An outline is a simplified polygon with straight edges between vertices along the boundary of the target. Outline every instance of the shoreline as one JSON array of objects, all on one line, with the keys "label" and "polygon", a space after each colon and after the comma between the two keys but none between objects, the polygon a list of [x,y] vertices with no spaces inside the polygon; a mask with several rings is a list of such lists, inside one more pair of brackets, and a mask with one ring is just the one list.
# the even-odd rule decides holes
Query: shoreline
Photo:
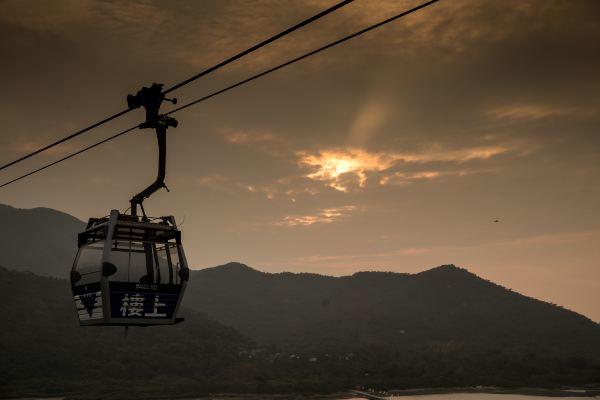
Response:
[{"label": "shoreline", "polygon": [[476,393],[489,394],[505,394],[552,397],[593,397],[600,396],[600,388],[580,388],[558,389],[536,388],[525,387],[521,388],[484,387],[483,387],[459,387],[455,388],[421,388],[397,390],[390,390],[386,392],[388,396],[413,396],[424,395],[447,394]]},{"label": "shoreline", "polygon": [[[382,392],[377,391],[371,392],[352,390],[327,394],[270,394],[250,393],[246,394],[230,393],[210,393],[193,397],[184,397],[170,396],[169,399],[188,400],[346,400],[360,398],[375,400],[394,397],[454,394],[494,394],[517,395],[552,397],[574,397],[600,398],[600,388],[580,388],[558,389],[532,388],[472,387],[456,387],[454,388],[425,388],[399,389]],[[0,397],[0,399],[11,400],[63,400],[67,398],[73,398],[72,395],[52,396]],[[147,397],[147,399],[164,400],[163,395],[155,398]]]}]

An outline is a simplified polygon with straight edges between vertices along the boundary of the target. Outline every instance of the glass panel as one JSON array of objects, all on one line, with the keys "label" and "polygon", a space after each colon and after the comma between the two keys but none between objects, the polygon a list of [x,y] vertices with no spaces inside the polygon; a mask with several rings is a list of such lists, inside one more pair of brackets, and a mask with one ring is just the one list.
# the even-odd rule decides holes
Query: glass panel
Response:
[{"label": "glass panel", "polygon": [[[142,279],[149,279],[144,277],[147,277],[146,255],[142,247],[142,251],[132,251],[130,255],[129,276],[129,281],[134,282],[151,283],[151,282],[146,280],[142,282]],[[142,244],[138,243],[140,245]]]},{"label": "glass panel", "polygon": [[97,272],[93,272],[87,273],[81,276],[81,279],[74,283],[77,288],[78,286],[87,285],[91,283],[96,283],[101,281],[101,272],[99,271],[95,271]]},{"label": "glass panel", "polygon": [[157,257],[159,265],[160,279],[160,283],[168,283],[173,284],[175,279],[174,273],[171,262],[170,254],[167,250],[169,249],[169,244],[157,244]]},{"label": "glass panel", "polygon": [[138,241],[114,240],[111,255],[111,261],[117,269],[117,272],[109,277],[110,281],[131,282],[140,282],[143,277],[147,275],[146,259],[146,251],[143,243]]},{"label": "glass panel", "polygon": [[81,279],[75,283],[76,287],[93,282],[100,282],[100,273],[102,264],[103,242],[90,243],[79,248],[75,270],[81,275]]},{"label": "glass panel", "polygon": [[181,279],[179,274],[180,266],[180,260],[178,248],[177,244],[176,244],[170,243],[172,244],[169,244],[170,249],[169,250],[171,260],[173,267],[174,283],[177,284],[181,284]]},{"label": "glass panel", "polygon": [[156,284],[163,283],[180,284],[181,280],[179,274],[180,265],[181,265],[177,243],[160,243],[136,241],[114,240],[111,255],[111,261],[117,269],[117,272],[109,277],[110,281],[152,283]]},{"label": "glass panel", "polygon": [[112,281],[129,282],[129,261],[130,255],[129,250],[121,250],[117,251],[113,248],[111,255],[111,261],[115,266],[117,268],[117,272],[109,277],[109,280]]}]

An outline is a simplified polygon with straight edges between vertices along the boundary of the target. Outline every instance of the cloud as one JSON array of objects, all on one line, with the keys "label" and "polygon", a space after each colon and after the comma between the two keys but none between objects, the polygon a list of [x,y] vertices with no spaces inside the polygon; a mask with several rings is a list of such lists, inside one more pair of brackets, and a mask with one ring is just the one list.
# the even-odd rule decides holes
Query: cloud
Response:
[{"label": "cloud", "polygon": [[3,11],[0,15],[0,22],[8,24],[14,24],[29,29],[51,32],[62,31],[66,25],[72,24],[82,19],[87,19],[93,15],[92,9],[93,3],[89,1],[80,1],[72,0],[60,2],[40,2],[35,5],[31,4],[26,8],[19,0],[7,0],[2,3]]},{"label": "cloud", "polygon": [[0,16],[0,22],[17,25],[29,30],[47,32],[55,34],[70,35],[72,30],[79,29],[83,26],[100,26],[106,30],[122,29],[141,37],[145,37],[157,30],[167,19],[167,13],[161,5],[144,2],[129,2],[117,1],[111,2],[88,0],[67,0],[52,2],[38,2],[25,8],[20,1],[8,0],[3,3],[3,12]]},{"label": "cloud", "polygon": [[388,185],[407,185],[417,181],[422,181],[435,180],[444,177],[452,176],[457,177],[462,177],[479,173],[489,172],[493,171],[489,169],[483,170],[475,170],[461,169],[463,170],[443,171],[439,171],[429,170],[409,173],[403,172],[396,172],[390,175],[385,175],[380,178],[379,184],[383,186]]},{"label": "cloud", "polygon": [[[332,150],[320,151],[316,153],[298,152],[297,154],[299,165],[310,167],[312,171],[305,176],[310,179],[324,182],[330,187],[343,192],[348,192],[353,176],[359,187],[365,187],[367,182],[367,174],[373,172],[380,173],[390,169],[400,163],[411,163],[420,164],[436,162],[444,162],[463,163],[474,160],[486,160],[498,155],[510,151],[510,147],[499,145],[474,147],[459,149],[446,149],[438,145],[421,152],[371,152],[362,149]],[[424,179],[432,179],[447,173],[432,171],[424,171],[419,173],[405,174],[398,172],[387,176],[381,184],[385,184],[393,176],[407,180]],[[461,176],[461,171],[456,171],[455,175]]]},{"label": "cloud", "polygon": [[512,240],[495,243],[492,245],[500,245],[504,246],[509,245],[527,245],[531,244],[554,245],[573,243],[585,241],[595,238],[600,234],[600,230],[587,230],[583,231],[560,233],[552,233],[519,238]]},{"label": "cloud", "polygon": [[600,234],[600,230],[585,230],[587,231],[565,232],[535,235],[506,240],[495,242],[484,243],[475,245],[468,245],[407,247],[380,252],[359,254],[321,255],[314,255],[298,257],[292,260],[293,263],[308,264],[318,264],[332,262],[350,262],[373,263],[378,262],[375,260],[388,259],[394,260],[395,257],[408,256],[413,256],[438,252],[444,252],[458,250],[466,250],[480,248],[508,247],[517,246],[542,245],[559,245],[583,242],[597,239]]},{"label": "cloud", "polygon": [[237,196],[240,190],[245,189],[245,185],[234,180],[230,177],[215,173],[190,178],[186,177],[187,178],[178,177],[176,184],[179,186],[187,185],[188,186],[195,186],[203,188],[203,191],[208,190],[221,193],[225,193],[229,196]]},{"label": "cloud", "polygon": [[391,183],[396,184],[406,184],[412,181],[437,179],[443,174],[438,171],[423,171],[421,172],[409,173],[397,172],[392,175],[383,176],[379,182],[382,185],[386,185]]},{"label": "cloud", "polygon": [[398,159],[394,154],[384,153],[372,153],[359,149],[353,149],[345,151],[336,150],[328,151],[322,151],[317,154],[310,154],[303,152],[297,153],[301,165],[311,166],[314,171],[305,176],[311,179],[322,181],[326,181],[329,186],[337,190],[346,192],[348,188],[343,182],[342,177],[347,174],[354,174],[358,179],[358,183],[360,187],[364,187],[367,179],[366,173],[372,171],[383,171],[393,166]]},{"label": "cloud", "polygon": [[230,144],[237,146],[244,147],[251,150],[257,150],[271,157],[288,160],[293,151],[290,149],[291,143],[283,137],[275,133],[261,131],[241,130],[222,134],[226,141]]},{"label": "cloud", "polygon": [[265,142],[277,142],[281,141],[281,138],[277,136],[270,133],[236,132],[227,135],[226,140],[231,143],[238,144],[264,143]]},{"label": "cloud", "polygon": [[522,104],[518,105],[510,105],[493,108],[486,113],[496,119],[529,120],[533,120],[556,117],[560,117],[577,113],[577,112],[574,108],[553,106],[536,104]]},{"label": "cloud", "polygon": [[229,184],[229,179],[223,175],[217,174],[208,174],[210,175],[205,175],[195,178],[195,183],[200,186],[212,187],[216,186],[220,186],[225,184]]},{"label": "cloud", "polygon": [[446,162],[463,163],[474,160],[486,160],[498,155],[505,153],[511,150],[510,146],[504,145],[478,146],[459,149],[449,149],[445,148],[440,145],[435,145],[426,150],[421,152],[405,153],[396,153],[397,159],[407,163],[419,163],[442,162]]},{"label": "cloud", "polygon": [[343,207],[325,208],[320,210],[314,214],[304,215],[289,215],[284,217],[281,221],[276,223],[276,225],[289,227],[310,226],[316,224],[329,224],[346,217],[350,214],[357,211],[359,208],[353,205],[341,206]]}]

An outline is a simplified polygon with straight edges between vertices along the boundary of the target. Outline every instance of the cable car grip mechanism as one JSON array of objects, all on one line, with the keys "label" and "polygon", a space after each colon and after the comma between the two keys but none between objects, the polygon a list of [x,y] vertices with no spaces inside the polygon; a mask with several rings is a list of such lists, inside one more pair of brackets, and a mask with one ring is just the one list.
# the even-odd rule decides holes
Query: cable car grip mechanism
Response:
[{"label": "cable car grip mechanism", "polygon": [[143,205],[143,201],[160,189],[164,188],[169,191],[164,181],[166,173],[166,135],[168,127],[177,127],[178,121],[174,118],[167,115],[163,115],[159,114],[160,107],[163,101],[168,101],[174,104],[177,104],[177,98],[167,99],[162,91],[163,84],[154,83],[149,87],[143,87],[134,95],[127,95],[127,101],[129,109],[144,107],[146,114],[146,120],[139,125],[139,129],[155,129],[157,137],[159,151],[158,168],[157,177],[153,183],[136,195],[130,200],[132,216],[137,216],[137,207],[139,206],[145,220],[147,217]]}]

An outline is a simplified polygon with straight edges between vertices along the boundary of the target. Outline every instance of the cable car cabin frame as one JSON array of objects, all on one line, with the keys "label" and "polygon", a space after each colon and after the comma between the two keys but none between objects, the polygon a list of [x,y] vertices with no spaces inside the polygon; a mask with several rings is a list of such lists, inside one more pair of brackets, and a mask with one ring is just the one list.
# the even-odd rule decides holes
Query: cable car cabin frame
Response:
[{"label": "cable car cabin frame", "polygon": [[90,219],[85,231],[78,235],[78,251],[71,272],[71,284],[79,321],[81,326],[141,326],[175,324],[183,321],[177,314],[189,277],[189,270],[181,242],[181,235],[172,216],[159,218],[157,222],[131,215],[120,214],[117,210],[112,210],[109,217]]}]

